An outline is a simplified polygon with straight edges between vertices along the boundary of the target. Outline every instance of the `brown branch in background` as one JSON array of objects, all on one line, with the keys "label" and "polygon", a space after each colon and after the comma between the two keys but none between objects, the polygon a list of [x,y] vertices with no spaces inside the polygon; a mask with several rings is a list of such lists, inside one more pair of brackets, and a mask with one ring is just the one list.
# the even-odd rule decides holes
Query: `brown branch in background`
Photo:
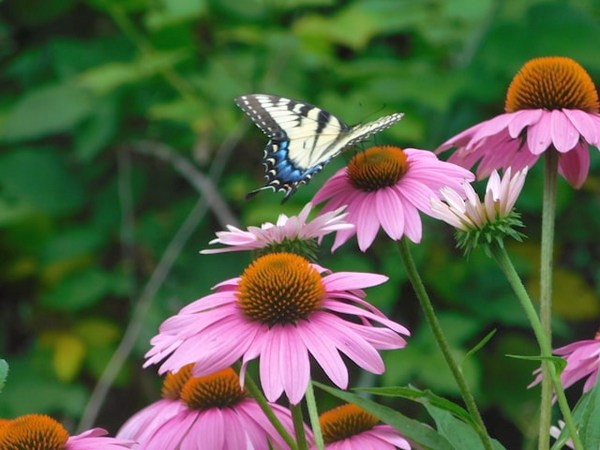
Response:
[{"label": "brown branch in background", "polygon": [[[215,214],[219,211],[221,220],[226,222],[231,219],[231,224],[237,223],[214,187],[214,182],[219,179],[228,160],[233,150],[247,129],[249,124],[245,123],[234,129],[218,150],[214,161],[209,172],[210,178],[204,175],[197,177],[197,171],[191,171],[187,165],[182,163],[177,158],[170,158],[178,161],[180,173],[185,173],[197,180],[201,178],[201,182],[196,181],[193,185],[203,194],[169,243],[138,299],[134,302],[135,306],[129,323],[121,341],[99,379],[90,397],[78,426],[79,432],[93,426],[100,410],[117,375],[130,355],[138,338],[153,300],[172,269],[177,258],[187,242],[207,213],[211,200]],[[125,228],[130,226],[129,222],[132,206],[128,199],[129,193],[120,199],[122,212],[124,219],[121,225]],[[128,231],[124,229],[121,234],[128,237]],[[125,245],[131,245],[133,242],[126,242]],[[123,169],[128,170],[126,164]],[[120,195],[123,191],[119,189]],[[125,175],[129,176],[127,171]]]},{"label": "brown branch in background", "polygon": [[200,171],[192,162],[163,143],[150,141],[142,141],[134,144],[132,148],[136,152],[156,157],[161,159],[171,164],[176,171],[191,184],[206,201],[208,206],[216,216],[220,224],[223,228],[227,225],[237,225],[237,220],[229,207],[219,193],[214,184],[209,177]]}]

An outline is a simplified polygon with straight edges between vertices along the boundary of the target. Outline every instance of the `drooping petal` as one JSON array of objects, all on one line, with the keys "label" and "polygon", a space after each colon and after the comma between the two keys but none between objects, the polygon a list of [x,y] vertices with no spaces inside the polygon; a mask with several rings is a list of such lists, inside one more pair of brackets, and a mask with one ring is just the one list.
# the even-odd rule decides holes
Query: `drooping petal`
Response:
[{"label": "drooping petal", "polygon": [[577,189],[581,187],[587,178],[590,165],[590,156],[587,143],[580,143],[574,148],[567,152],[560,155],[559,164],[559,172],[573,187]]},{"label": "drooping petal", "polygon": [[553,110],[551,113],[551,129],[550,131],[552,142],[557,151],[561,153],[569,152],[578,143],[580,136],[576,129],[565,114],[560,110]]}]

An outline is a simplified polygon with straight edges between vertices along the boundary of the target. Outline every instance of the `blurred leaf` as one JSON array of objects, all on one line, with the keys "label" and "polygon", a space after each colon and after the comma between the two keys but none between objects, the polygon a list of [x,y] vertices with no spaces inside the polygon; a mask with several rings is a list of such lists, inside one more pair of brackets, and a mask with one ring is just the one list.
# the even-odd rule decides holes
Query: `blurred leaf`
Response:
[{"label": "blurred leaf", "polygon": [[42,264],[52,264],[58,261],[71,259],[99,251],[105,242],[106,237],[102,231],[95,227],[87,225],[72,228],[65,228],[54,234],[46,241],[44,247],[40,250]]},{"label": "blurred leaf", "polygon": [[88,70],[84,72],[80,75],[78,80],[80,85],[91,90],[100,95],[104,95],[123,85],[136,82],[156,74],[167,68],[171,68],[189,57],[190,53],[187,49],[178,49],[173,51],[157,52],[142,55],[136,60],[128,63],[114,62],[101,65]]},{"label": "blurred leaf", "polygon": [[0,227],[13,224],[22,220],[29,216],[34,212],[33,208],[29,205],[25,203],[21,202],[16,203],[0,197]]},{"label": "blurred leaf", "polygon": [[82,162],[88,163],[98,156],[102,150],[106,147],[117,132],[117,120],[118,114],[117,105],[115,99],[106,96],[102,101],[99,101],[92,115],[79,126],[76,132],[74,146],[77,154]]},{"label": "blurred leaf", "polygon": [[59,380],[63,382],[71,382],[79,374],[86,351],[85,345],[77,336],[70,332],[48,332],[40,336],[40,340],[51,346],[53,353],[52,364],[54,372]]},{"label": "blurred leaf", "polygon": [[52,84],[30,90],[15,103],[9,111],[7,116],[0,126],[0,140],[9,141],[17,141],[37,138],[51,134],[68,131],[83,119],[88,116],[93,107],[93,98],[82,89],[74,84],[65,82],[60,84]]},{"label": "blurred leaf", "polygon": [[10,0],[6,2],[12,13],[21,23],[30,26],[39,25],[43,23],[48,22],[63,14],[75,4],[75,0],[55,0],[51,1],[41,0]]},{"label": "blurred leaf", "polygon": [[295,22],[294,31],[307,41],[322,41],[345,45],[355,50],[362,50],[372,38],[378,34],[390,33],[401,29],[423,19],[426,14],[426,8],[416,2],[412,2],[405,0],[392,2],[384,0],[365,0],[365,1],[349,3],[334,15],[329,17],[313,14],[308,14]]},{"label": "blurred leaf", "polygon": [[85,342],[87,346],[94,348],[111,346],[118,341],[120,333],[119,327],[114,323],[98,318],[87,318],[75,325],[75,329],[78,336]]},{"label": "blurred leaf", "polygon": [[115,277],[97,268],[91,268],[81,272],[75,273],[59,282],[41,297],[41,305],[57,310],[70,311],[77,311],[94,305],[103,299],[104,297],[113,292],[115,285]]},{"label": "blurred leaf", "polygon": [[13,150],[0,154],[0,183],[5,195],[45,212],[52,214],[64,214],[72,211],[81,205],[84,199],[83,188],[67,166],[60,153],[53,149],[39,148],[18,148]]},{"label": "blurred leaf", "polygon": [[319,383],[315,383],[316,386],[332,395],[350,403],[356,404],[402,433],[406,437],[417,443],[426,447],[438,450],[449,450],[454,449],[447,440],[425,424],[409,418],[390,408],[351,393],[339,390]]},{"label": "blurred leaf", "polygon": [[53,377],[49,367],[34,367],[32,360],[36,356],[31,354],[23,357],[13,357],[10,361],[11,375],[2,394],[2,401],[0,401],[0,417],[13,417],[25,414],[35,413],[42,414],[62,414],[73,417],[78,416],[82,411],[88,396],[86,389],[82,385],[76,384],[65,385]]},{"label": "blurred leaf", "polygon": [[9,366],[7,362],[3,359],[0,359],[0,393],[1,393],[4,387],[9,371]]},{"label": "blurred leaf", "polygon": [[146,8],[151,1],[152,0],[85,0],[88,4],[98,9],[108,13],[116,9],[129,12],[133,12],[142,10]]},{"label": "blurred leaf", "polygon": [[[437,429],[451,444],[453,449],[460,450],[464,449],[475,450],[484,449],[483,444],[479,436],[473,428],[464,422],[456,418],[448,412],[431,405],[424,405],[429,413],[435,419]],[[494,449],[504,449],[504,447],[497,441],[493,440]]]},{"label": "blurred leaf", "polygon": [[206,0],[159,0],[161,1],[151,3],[152,7],[147,13],[145,19],[146,25],[152,30],[156,30],[183,22],[197,19],[207,11],[207,7]]}]

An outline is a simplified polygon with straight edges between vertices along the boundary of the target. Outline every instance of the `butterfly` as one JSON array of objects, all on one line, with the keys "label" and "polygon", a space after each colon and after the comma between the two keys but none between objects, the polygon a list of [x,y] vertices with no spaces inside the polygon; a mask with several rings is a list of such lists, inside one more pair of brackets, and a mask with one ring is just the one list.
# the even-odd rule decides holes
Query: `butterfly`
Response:
[{"label": "butterfly", "polygon": [[403,117],[403,113],[395,113],[364,124],[349,126],[333,114],[311,104],[273,95],[259,94],[238,96],[234,101],[270,139],[264,150],[263,162],[266,182],[264,186],[249,193],[246,198],[251,198],[259,192],[266,189],[285,192],[284,202],[294,193],[300,185],[305,184],[329,162],[347,147],[362,141],[396,123]]}]

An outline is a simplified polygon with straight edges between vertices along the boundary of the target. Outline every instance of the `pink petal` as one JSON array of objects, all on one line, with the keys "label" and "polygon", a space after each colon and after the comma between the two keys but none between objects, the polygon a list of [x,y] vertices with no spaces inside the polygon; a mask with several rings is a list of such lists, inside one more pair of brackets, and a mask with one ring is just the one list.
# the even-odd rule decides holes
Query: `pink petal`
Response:
[{"label": "pink petal", "polygon": [[509,124],[514,118],[514,113],[504,113],[506,114],[501,114],[487,121],[480,124],[478,130],[473,136],[469,145],[473,144],[482,139],[496,134],[507,128]]},{"label": "pink petal", "polygon": [[534,109],[532,110],[521,110],[514,113],[514,119],[510,123],[508,127],[508,131],[511,138],[518,138],[524,128],[528,127],[538,122],[542,114],[542,110],[538,109]]},{"label": "pink petal", "polygon": [[573,109],[562,109],[563,113],[567,116],[573,125],[588,143],[597,147],[600,145],[600,115],[579,110]]},{"label": "pink petal", "polygon": [[403,215],[397,211],[399,202],[396,196],[391,189],[386,188],[378,191],[375,196],[375,203],[377,216],[384,230],[390,238],[397,240],[402,237],[404,225],[403,219]]},{"label": "pink petal", "polygon": [[573,187],[577,189],[581,187],[587,178],[590,165],[590,156],[587,143],[581,143],[568,152],[560,155],[559,164],[559,172]]},{"label": "pink petal", "polygon": [[422,237],[422,225],[420,217],[417,209],[409,205],[407,205],[404,210],[405,224],[405,234],[408,239],[415,243],[419,243]]},{"label": "pink petal", "polygon": [[[328,345],[329,343],[324,340],[322,334],[318,332],[319,330],[312,326],[298,325],[297,329],[300,337],[306,347],[334,384],[342,389],[346,389],[348,385],[348,372],[344,362],[334,345]],[[323,313],[314,313],[318,315]]]},{"label": "pink petal", "polygon": [[551,113],[545,111],[540,118],[539,122],[529,127],[527,134],[527,141],[529,149],[533,154],[538,155],[546,151],[549,146],[552,142],[551,133]]},{"label": "pink petal", "polygon": [[359,249],[364,252],[369,248],[375,239],[376,236],[379,229],[379,223],[376,218],[376,207],[373,200],[373,195],[369,195],[364,197],[360,205],[360,209],[356,217],[356,222],[352,221],[356,226],[356,231]]},{"label": "pink petal", "polygon": [[578,143],[580,135],[579,134],[566,115],[560,110],[553,110],[551,114],[551,138],[555,148],[558,152],[565,153],[569,151]]},{"label": "pink petal", "polygon": [[390,278],[384,275],[359,272],[337,272],[323,277],[323,282],[328,292],[339,290],[339,291],[361,289],[376,286],[385,282]]}]

